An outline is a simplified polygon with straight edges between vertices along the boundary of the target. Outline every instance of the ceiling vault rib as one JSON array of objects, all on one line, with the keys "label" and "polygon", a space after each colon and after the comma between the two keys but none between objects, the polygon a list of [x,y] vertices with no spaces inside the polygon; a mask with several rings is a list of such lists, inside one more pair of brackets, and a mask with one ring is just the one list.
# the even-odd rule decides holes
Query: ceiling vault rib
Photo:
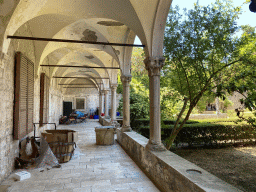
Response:
[{"label": "ceiling vault rib", "polygon": [[88,78],[97,79],[110,79],[107,77],[101,77],[103,78],[99,77],[60,77],[54,76],[51,78],[69,78],[82,79],[90,79]]},{"label": "ceiling vault rib", "polygon": [[7,38],[7,39],[11,38],[9,39],[16,39],[33,40],[42,41],[59,42],[75,43],[92,44],[107,45],[116,46],[120,46],[137,47],[145,47],[145,45],[131,44],[112,43],[104,42],[85,41],[77,40],[60,39],[46,38],[33,37],[19,36],[12,36],[8,35]]},{"label": "ceiling vault rib", "polygon": [[62,67],[77,68],[89,68],[104,69],[121,69],[118,67],[99,67],[85,66],[81,66],[67,65],[41,65],[39,66],[46,67]]},{"label": "ceiling vault rib", "polygon": [[65,88],[98,88],[96,87],[62,87]]},{"label": "ceiling vault rib", "polygon": [[[93,85],[91,84],[57,84],[60,85]],[[101,84],[103,83],[99,83],[97,84]]]}]

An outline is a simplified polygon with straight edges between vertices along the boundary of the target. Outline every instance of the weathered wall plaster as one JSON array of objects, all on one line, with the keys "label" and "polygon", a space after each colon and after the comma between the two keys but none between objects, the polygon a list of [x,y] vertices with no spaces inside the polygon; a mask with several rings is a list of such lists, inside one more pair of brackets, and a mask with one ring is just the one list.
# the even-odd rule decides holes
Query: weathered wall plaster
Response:
[{"label": "weathered wall plaster", "polygon": [[[14,62],[15,52],[20,51],[32,61],[36,62],[34,45],[32,41],[16,40],[12,40],[8,50],[7,54],[2,54],[0,62],[0,96],[1,100],[0,105],[0,182],[8,175],[14,170],[14,158],[19,155],[19,140],[13,140],[13,126],[14,84]],[[62,106],[62,95],[60,91],[55,87],[50,89],[50,104],[51,109],[49,112],[50,121],[58,124],[58,118],[62,113]],[[40,76],[35,71],[34,88],[34,122],[39,122],[39,109],[40,87]],[[28,25],[24,25],[15,35],[21,35],[30,36],[32,35]],[[54,128],[54,126],[44,126],[39,129],[37,125],[36,136],[40,136],[41,132],[46,129],[50,128]],[[30,132],[28,136],[33,136],[34,132]]]},{"label": "weathered wall plaster", "polygon": [[[90,109],[92,109],[92,111],[96,111],[97,107],[99,107],[99,94],[96,92],[92,92],[88,91],[91,89],[87,89],[87,91],[88,92],[81,92],[81,89],[77,89],[72,92],[76,94],[71,94],[70,95],[71,91],[67,94],[64,95],[64,101],[71,102],[72,102],[72,108],[75,109],[75,98],[85,98],[85,110],[78,110],[89,114],[90,113]],[[122,96],[121,94],[117,94],[116,105],[117,109],[119,105],[119,102]],[[111,96],[110,94],[108,104],[110,110],[111,108]]]}]

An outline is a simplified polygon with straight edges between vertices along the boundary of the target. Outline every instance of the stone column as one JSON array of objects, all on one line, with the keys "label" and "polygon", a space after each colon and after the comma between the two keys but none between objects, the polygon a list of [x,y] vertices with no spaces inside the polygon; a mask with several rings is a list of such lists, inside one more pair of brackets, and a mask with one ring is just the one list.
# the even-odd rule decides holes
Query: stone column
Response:
[{"label": "stone column", "polygon": [[101,91],[99,91],[99,115],[102,115],[100,114],[104,112],[104,101],[103,103],[104,99],[104,93]]},{"label": "stone column", "polygon": [[130,75],[125,75],[127,76],[122,75],[121,78],[123,86],[123,126],[121,130],[123,132],[130,132],[132,130],[130,126],[130,83],[132,76]]},{"label": "stone column", "polygon": [[117,84],[113,84],[111,87],[112,103],[111,101],[112,106],[111,115],[112,122],[116,122],[116,90],[118,85]]},{"label": "stone column", "polygon": [[108,105],[109,95],[108,94],[109,90],[104,90],[105,96],[105,118],[109,118],[109,110]]},{"label": "stone column", "polygon": [[150,138],[147,145],[146,146],[147,149],[155,151],[162,151],[167,149],[164,146],[161,141],[161,123],[160,102],[160,72],[162,67],[163,67],[165,59],[164,57],[151,57],[144,60],[147,71],[148,70],[149,79],[149,83],[150,111]]}]

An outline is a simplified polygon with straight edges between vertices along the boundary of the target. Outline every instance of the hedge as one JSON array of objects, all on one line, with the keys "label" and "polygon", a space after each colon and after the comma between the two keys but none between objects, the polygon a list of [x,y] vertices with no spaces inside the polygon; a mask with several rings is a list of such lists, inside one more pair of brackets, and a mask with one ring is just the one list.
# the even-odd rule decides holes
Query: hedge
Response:
[{"label": "hedge", "polygon": [[[149,119],[137,119],[132,122],[131,123],[131,127],[137,129],[142,126],[149,126]],[[164,124],[167,125],[174,125],[176,120],[163,120]],[[188,124],[193,124],[198,123],[198,121],[190,120],[189,120],[185,123]]]},{"label": "hedge", "polygon": [[[183,128],[179,133],[174,141],[176,145],[180,143],[186,143],[190,146],[197,145],[211,145],[215,144],[220,145],[228,143],[235,143],[239,142],[246,143],[250,143],[255,142],[254,139],[256,139],[256,130],[252,126],[243,124],[227,123],[220,123],[216,124],[206,123],[196,123],[192,124],[185,124]],[[169,137],[173,129],[173,125],[164,125],[161,130],[162,134],[162,139],[163,141]],[[142,126],[134,130],[140,133],[149,139],[149,126]]]}]

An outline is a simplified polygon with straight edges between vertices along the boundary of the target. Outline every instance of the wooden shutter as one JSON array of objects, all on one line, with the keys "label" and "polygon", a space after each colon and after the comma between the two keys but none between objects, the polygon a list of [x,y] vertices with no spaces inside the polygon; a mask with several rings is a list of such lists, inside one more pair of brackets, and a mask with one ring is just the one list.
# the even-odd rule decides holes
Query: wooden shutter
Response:
[{"label": "wooden shutter", "polygon": [[39,115],[40,119],[39,120],[40,126],[42,126],[44,114],[44,109],[43,111],[44,103],[44,85],[45,79],[44,81],[45,77],[45,73],[41,73],[40,80],[40,115],[39,113],[40,117]]},{"label": "wooden shutter", "polygon": [[41,123],[48,123],[48,114],[49,98],[49,78],[44,74],[46,73],[42,73],[40,77],[40,118],[39,123],[40,121],[40,126],[44,125]]},{"label": "wooden shutter", "polygon": [[15,86],[14,107],[14,139],[20,139],[22,138],[32,131],[33,131],[33,114],[34,106],[33,108],[34,102],[34,64],[28,58],[21,54],[21,52],[17,52],[15,56],[15,83],[14,88]]},{"label": "wooden shutter", "polygon": [[29,60],[27,60],[28,68],[28,74],[27,79],[28,83],[27,96],[27,133],[29,133],[33,131],[33,123],[34,101],[34,63]]}]

